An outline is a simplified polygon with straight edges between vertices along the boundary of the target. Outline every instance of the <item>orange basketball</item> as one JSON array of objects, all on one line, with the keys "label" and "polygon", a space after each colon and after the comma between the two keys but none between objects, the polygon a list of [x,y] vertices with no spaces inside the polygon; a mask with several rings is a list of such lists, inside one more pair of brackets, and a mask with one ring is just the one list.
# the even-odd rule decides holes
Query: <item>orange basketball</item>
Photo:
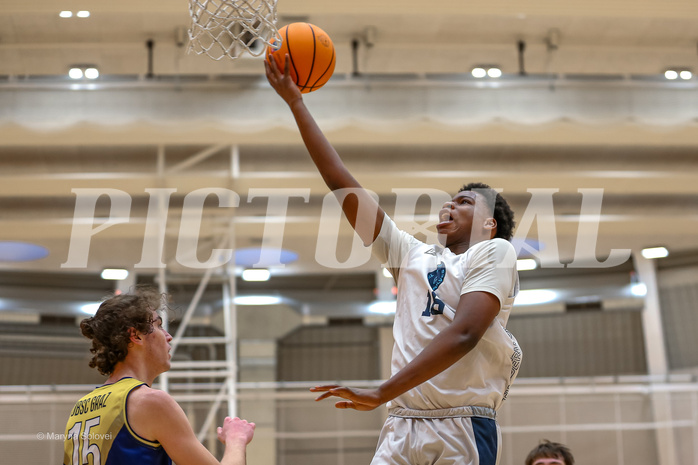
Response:
[{"label": "orange basketball", "polygon": [[267,47],[267,56],[273,57],[280,70],[284,70],[284,58],[287,53],[290,58],[290,75],[302,93],[312,92],[320,88],[329,80],[333,73],[336,59],[333,43],[329,36],[323,30],[316,26],[308,23],[299,22],[290,24],[279,29],[281,43],[275,42],[272,47]]}]

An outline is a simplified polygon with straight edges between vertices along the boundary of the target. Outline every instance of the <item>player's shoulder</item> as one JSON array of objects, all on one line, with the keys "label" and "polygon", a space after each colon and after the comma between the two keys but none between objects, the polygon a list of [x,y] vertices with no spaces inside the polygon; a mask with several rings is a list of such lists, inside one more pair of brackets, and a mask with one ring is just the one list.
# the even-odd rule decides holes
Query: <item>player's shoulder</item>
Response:
[{"label": "player's shoulder", "polygon": [[486,242],[490,243],[492,248],[506,252],[504,253],[514,252],[514,247],[510,241],[500,238],[494,238]]},{"label": "player's shoulder", "polygon": [[152,388],[145,384],[135,387],[129,396],[129,405],[134,408],[144,411],[156,412],[170,408],[177,403],[176,402],[171,395],[164,391]]},{"label": "player's shoulder", "polygon": [[187,422],[185,414],[170,394],[158,389],[152,388],[146,385],[141,385],[133,390],[128,400],[127,413],[127,421],[134,433],[139,437],[151,443],[154,447],[162,443],[164,438],[174,429],[180,428]]},{"label": "player's shoulder", "polygon": [[515,263],[516,259],[516,252],[511,242],[500,238],[494,238],[488,240],[482,241],[472,246],[468,251],[471,257],[490,257],[490,259],[494,258],[494,261],[498,263],[507,262],[511,262]]}]

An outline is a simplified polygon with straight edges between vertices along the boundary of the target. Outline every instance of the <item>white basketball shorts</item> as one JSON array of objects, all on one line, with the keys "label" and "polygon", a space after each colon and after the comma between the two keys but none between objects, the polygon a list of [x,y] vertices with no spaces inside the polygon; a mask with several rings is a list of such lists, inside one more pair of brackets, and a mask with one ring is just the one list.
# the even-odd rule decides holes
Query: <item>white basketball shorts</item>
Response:
[{"label": "white basketball shorts", "polygon": [[416,410],[400,408],[391,409],[381,432],[376,452],[370,465],[498,465],[500,456],[501,432],[495,418],[495,411],[489,408],[474,406],[435,410]]}]

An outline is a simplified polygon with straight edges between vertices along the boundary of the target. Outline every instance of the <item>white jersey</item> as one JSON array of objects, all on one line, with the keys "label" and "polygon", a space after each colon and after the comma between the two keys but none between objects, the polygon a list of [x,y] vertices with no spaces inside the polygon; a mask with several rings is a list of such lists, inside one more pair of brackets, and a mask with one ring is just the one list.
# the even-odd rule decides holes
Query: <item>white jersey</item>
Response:
[{"label": "white jersey", "polygon": [[519,370],[522,353],[515,338],[505,329],[518,288],[515,250],[508,241],[498,238],[477,243],[464,253],[457,255],[446,248],[426,244],[398,229],[392,220],[386,215],[379,235],[373,245],[373,252],[391,271],[398,285],[397,306],[393,330],[395,342],[393,350],[391,370],[393,376],[415,358],[432,340],[437,334],[449,326],[454,318],[460,296],[466,293],[480,291],[491,293],[499,299],[501,306],[500,311],[475,348],[453,365],[431,379],[401,395],[388,403],[388,408],[398,407],[419,410],[445,409],[466,406],[481,406],[498,410]]}]

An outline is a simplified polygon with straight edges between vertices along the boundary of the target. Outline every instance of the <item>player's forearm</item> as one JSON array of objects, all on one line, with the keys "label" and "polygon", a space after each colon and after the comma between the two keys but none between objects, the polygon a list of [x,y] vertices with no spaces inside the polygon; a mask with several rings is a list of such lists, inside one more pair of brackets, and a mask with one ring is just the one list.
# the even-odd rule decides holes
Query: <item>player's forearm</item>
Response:
[{"label": "player's forearm", "polygon": [[454,364],[475,347],[478,341],[473,335],[459,333],[450,327],[437,335],[423,351],[401,370],[379,387],[381,399],[385,402],[393,399],[439,374]]},{"label": "player's forearm", "polygon": [[[342,208],[349,222],[359,235],[366,245],[371,244],[379,234],[383,220],[384,214],[381,208],[356,180],[347,169],[339,156],[320,129],[301,98],[287,102],[294,116],[302,138],[311,157],[327,186],[333,191],[344,189],[352,189],[353,195],[342,197]],[[357,221],[360,216],[364,221]]]},{"label": "player's forearm", "polygon": [[225,443],[225,451],[223,457],[221,461],[221,465],[246,465],[246,443],[242,441],[234,441],[230,440]]},{"label": "player's forearm", "polygon": [[288,103],[293,114],[305,145],[314,163],[318,169],[328,187],[332,190],[347,188],[361,188],[360,184],[356,181],[346,168],[336,151],[324,135],[302,100],[301,98]]}]

